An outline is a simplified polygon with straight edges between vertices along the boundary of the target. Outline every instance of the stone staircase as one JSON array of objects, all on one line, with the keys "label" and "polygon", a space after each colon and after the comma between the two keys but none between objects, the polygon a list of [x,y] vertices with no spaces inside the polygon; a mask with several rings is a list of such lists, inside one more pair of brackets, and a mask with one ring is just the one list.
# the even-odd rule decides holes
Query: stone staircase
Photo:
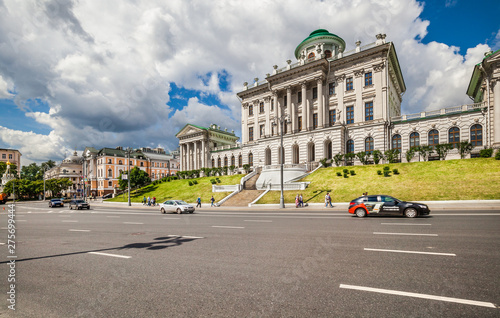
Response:
[{"label": "stone staircase", "polygon": [[221,205],[226,206],[248,206],[248,204],[252,202],[265,191],[261,190],[256,190],[256,183],[258,179],[260,174],[256,174],[256,175],[246,181],[244,185],[243,190],[230,198]]}]

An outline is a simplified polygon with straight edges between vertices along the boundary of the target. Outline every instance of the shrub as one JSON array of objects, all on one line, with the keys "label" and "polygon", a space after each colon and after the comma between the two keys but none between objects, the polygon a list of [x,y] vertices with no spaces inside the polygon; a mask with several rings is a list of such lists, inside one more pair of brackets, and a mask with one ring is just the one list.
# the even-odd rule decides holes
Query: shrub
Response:
[{"label": "shrub", "polygon": [[189,186],[193,186],[193,182],[191,181],[188,182]]},{"label": "shrub", "polygon": [[416,151],[417,151],[416,147],[411,147],[411,148],[407,150],[405,154],[405,159],[406,157],[407,162],[411,162],[411,161],[415,155]]},{"label": "shrub", "polygon": [[350,170],[350,174],[353,176],[356,175],[354,170]]},{"label": "shrub", "polygon": [[400,174],[399,173],[398,169],[393,169],[393,174],[398,175],[396,174]]},{"label": "shrub", "polygon": [[344,178],[348,178],[349,177],[347,173],[344,173],[343,177],[344,175]]},{"label": "shrub", "polygon": [[383,159],[384,159],[384,157],[381,151],[379,150],[374,150],[372,156],[373,154],[373,159],[375,164],[379,164],[380,160]]},{"label": "shrub", "polygon": [[386,166],[382,169],[385,171],[389,171],[390,169],[390,167],[388,166]]},{"label": "shrub", "polygon": [[194,185],[198,184],[198,181],[197,180],[193,180],[193,184],[196,184]]},{"label": "shrub", "polygon": [[498,150],[495,156],[495,158],[496,160],[500,160],[500,150]]},{"label": "shrub", "polygon": [[345,173],[348,173],[348,169],[343,169],[344,174]]},{"label": "shrub", "polygon": [[390,171],[388,170],[384,170],[384,177],[389,177],[390,175]]},{"label": "shrub", "polygon": [[363,151],[356,153],[356,156],[363,165],[366,165],[369,159],[370,155],[371,154]]},{"label": "shrub", "polygon": [[216,184],[216,180],[214,179],[210,179],[211,184]]},{"label": "shrub", "polygon": [[491,157],[493,153],[493,149],[489,148],[487,149],[482,149],[479,154],[480,157],[483,158],[489,158]]},{"label": "shrub", "polygon": [[338,177],[342,176],[342,173],[340,172],[335,173],[338,175],[336,176],[340,176]]},{"label": "shrub", "polygon": [[389,163],[393,163],[397,162],[400,151],[397,149],[391,149],[384,152],[385,156],[387,159]]},{"label": "shrub", "polygon": [[221,183],[221,180],[218,178],[216,178],[217,183]]},{"label": "shrub", "polygon": [[334,156],[334,159],[336,166],[340,166],[344,157],[344,155],[340,153],[339,153]]},{"label": "shrub", "polygon": [[327,163],[328,159],[326,158],[324,158],[320,160],[320,164],[321,163],[323,167],[327,167],[330,165]]},{"label": "shrub", "polygon": [[377,170],[377,173],[378,175],[382,175],[382,171],[381,170]]},{"label": "shrub", "polygon": [[466,155],[470,153],[472,151],[473,147],[472,143],[471,143],[467,140],[465,140],[458,143],[458,151],[460,155],[461,159],[464,159]]}]

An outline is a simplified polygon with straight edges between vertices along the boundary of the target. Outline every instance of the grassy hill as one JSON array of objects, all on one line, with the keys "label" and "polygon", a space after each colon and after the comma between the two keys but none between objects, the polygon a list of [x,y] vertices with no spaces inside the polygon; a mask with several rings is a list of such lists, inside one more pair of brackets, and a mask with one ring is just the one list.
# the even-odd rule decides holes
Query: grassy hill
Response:
[{"label": "grassy hill", "polygon": [[[419,201],[448,200],[500,199],[500,161],[492,158],[476,158],[471,159],[423,162],[359,166],[322,168],[302,180],[312,182],[306,190],[301,191],[305,202],[312,203],[323,203],[326,192],[331,192],[332,199],[337,202],[347,202],[367,192],[371,194],[387,194],[405,200]],[[176,180],[155,185],[150,185],[132,193],[131,201],[141,203],[143,196],[155,196],[159,202],[174,198],[193,203],[200,194],[203,203],[208,203],[213,194],[217,202],[230,193],[212,193],[210,180],[214,177],[205,177],[191,180],[198,180],[198,185],[188,186],[189,180]],[[279,203],[280,191],[271,191],[257,203]],[[239,183],[243,175],[221,176],[219,185],[230,185]],[[341,172],[345,168],[355,171],[355,175],[348,178],[338,177],[336,173]],[[298,191],[285,191],[285,203],[292,203]],[[377,170],[383,170],[383,166],[389,166],[391,171],[390,177],[385,177],[377,174]],[[127,202],[127,195],[121,195],[109,201]],[[391,172],[396,168],[401,173],[396,175]]]},{"label": "grassy hill", "polygon": [[[322,168],[302,180],[312,182],[305,191],[285,191],[285,202],[293,202],[298,192],[302,193],[305,202],[323,203],[326,192],[331,192],[333,201],[342,202],[348,202],[366,192],[370,194],[387,194],[405,200],[423,201],[442,200],[500,199],[500,161],[493,158],[477,158],[471,159],[423,162],[373,165],[364,166],[336,167]],[[279,203],[280,191],[272,191],[265,196],[257,203]],[[391,171],[395,168],[401,173],[397,176],[391,172],[391,177],[385,177],[377,174],[377,170],[383,170],[383,166],[389,166]],[[356,175],[346,178],[337,176],[336,172],[341,172],[345,168],[355,171]]]},{"label": "grassy hill", "polygon": [[[197,197],[201,195],[202,203],[209,203],[212,194],[217,202],[226,196],[231,192],[224,192],[212,193],[212,185],[209,179],[213,179],[216,177],[205,177],[186,180],[172,180],[174,181],[160,183],[156,185],[152,184],[131,193],[131,202],[141,202],[144,196],[156,197],[158,203],[170,199],[174,199],[183,200],[190,203],[194,203]],[[244,175],[236,175],[232,176],[224,176],[218,177],[222,182],[217,185],[229,185],[238,184]],[[106,201],[121,202],[128,202],[128,197],[127,194],[121,195]],[[195,180],[199,183],[189,187],[189,181],[194,181]]]}]

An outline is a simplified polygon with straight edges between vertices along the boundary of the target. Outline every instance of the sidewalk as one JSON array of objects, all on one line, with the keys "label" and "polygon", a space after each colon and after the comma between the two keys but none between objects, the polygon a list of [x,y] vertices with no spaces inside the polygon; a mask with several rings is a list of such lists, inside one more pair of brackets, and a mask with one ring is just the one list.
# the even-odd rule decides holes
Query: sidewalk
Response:
[{"label": "sidewalk", "polygon": [[[500,200],[465,200],[461,201],[419,201],[419,203],[427,204],[431,211],[445,210],[500,210]],[[276,211],[284,211],[280,209],[279,204],[256,204],[251,207],[235,207],[231,206],[211,207],[209,203],[205,204],[202,204],[202,208],[197,208],[197,210],[204,211],[253,211],[257,210]],[[333,208],[325,208],[323,203],[311,203],[306,207],[296,208],[294,203],[285,204],[285,209],[291,211],[338,211],[347,212],[349,204],[349,202],[333,202]],[[123,208],[139,208],[152,211],[159,210],[159,206],[146,206],[141,203],[132,202],[130,207],[128,206],[128,202],[124,202],[90,201],[90,205],[99,206],[113,206]],[[195,207],[197,203],[190,203]]]}]

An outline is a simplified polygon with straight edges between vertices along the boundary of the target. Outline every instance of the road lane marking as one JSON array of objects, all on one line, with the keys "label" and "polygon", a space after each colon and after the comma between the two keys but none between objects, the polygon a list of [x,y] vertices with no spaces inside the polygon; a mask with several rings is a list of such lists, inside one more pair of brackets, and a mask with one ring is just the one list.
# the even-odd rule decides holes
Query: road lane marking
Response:
[{"label": "road lane marking", "polygon": [[181,218],[175,218],[163,217],[163,219],[172,220],[178,220]]},{"label": "road lane marking", "polygon": [[54,211],[49,211],[46,213],[52,213]]},{"label": "road lane marking", "polygon": [[211,227],[218,228],[223,228],[238,229],[244,229],[244,227],[228,226],[213,226]]},{"label": "road lane marking", "polygon": [[69,215],[60,215],[57,217],[72,217]]},{"label": "road lane marking", "polygon": [[74,223],[79,222],[76,220],[62,220],[61,222],[71,223],[69,222]]},{"label": "road lane marking", "polygon": [[264,222],[269,223],[274,221],[271,220],[243,220],[246,222]]},{"label": "road lane marking", "polygon": [[6,245],[6,243],[0,243],[0,245]]},{"label": "road lane marking", "polygon": [[402,296],[420,298],[425,299],[436,300],[472,305],[493,308],[498,308],[495,304],[488,302],[484,302],[464,299],[448,297],[434,295],[415,293],[384,289],[375,288],[359,286],[340,284],[340,288],[350,289],[357,290],[380,293],[387,294]]},{"label": "road lane marking", "polygon": [[380,235],[401,235],[418,236],[438,236],[438,234],[430,234],[412,233],[395,233],[377,232],[373,232],[373,234]]},{"label": "road lane marking", "polygon": [[123,255],[113,254],[98,252],[89,252],[87,253],[92,254],[106,256],[121,258],[125,258],[127,259],[131,258],[131,256],[127,256]]},{"label": "road lane marking", "polygon": [[85,230],[73,229],[69,229],[69,231],[78,232],[90,232],[90,230]]},{"label": "road lane marking", "polygon": [[120,218],[120,216],[105,216],[108,218]]},{"label": "road lane marking", "polygon": [[143,225],[145,223],[135,222],[123,222],[123,224],[139,225]]},{"label": "road lane marking", "polygon": [[431,224],[418,224],[402,223],[380,223],[383,225],[407,225],[411,226],[415,225],[416,226],[431,226]]},{"label": "road lane marking", "polygon": [[452,256],[456,256],[456,254],[451,253],[447,253],[427,252],[414,251],[400,250],[396,250],[382,249],[364,248],[365,251],[373,251],[388,252],[401,253],[420,254],[433,255]]}]

